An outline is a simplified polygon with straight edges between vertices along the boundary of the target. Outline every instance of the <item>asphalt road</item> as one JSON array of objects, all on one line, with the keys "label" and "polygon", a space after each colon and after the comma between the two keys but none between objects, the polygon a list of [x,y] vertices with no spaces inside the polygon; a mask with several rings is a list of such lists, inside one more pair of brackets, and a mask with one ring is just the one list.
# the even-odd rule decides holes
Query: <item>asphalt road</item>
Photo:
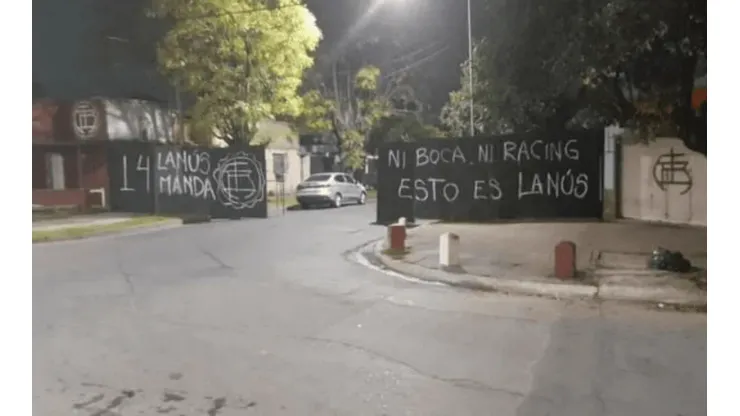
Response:
[{"label": "asphalt road", "polygon": [[571,302],[478,293],[404,281],[347,261],[343,253],[385,233],[382,228],[368,225],[374,217],[373,205],[329,210],[300,211],[265,220],[222,221],[121,237],[107,237],[73,242],[33,245],[33,356],[34,414],[115,416],[142,415],[320,415],[663,416],[706,415],[706,315],[658,311],[633,306]]}]

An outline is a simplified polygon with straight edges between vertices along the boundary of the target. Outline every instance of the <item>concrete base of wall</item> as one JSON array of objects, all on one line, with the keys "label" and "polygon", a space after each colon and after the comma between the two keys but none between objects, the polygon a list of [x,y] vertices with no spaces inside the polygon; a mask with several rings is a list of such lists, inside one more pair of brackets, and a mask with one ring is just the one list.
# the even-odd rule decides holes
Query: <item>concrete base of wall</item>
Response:
[{"label": "concrete base of wall", "polygon": [[617,219],[618,210],[616,196],[616,192],[613,190],[604,190],[603,211],[603,216],[604,220],[612,220]]},{"label": "concrete base of wall", "polygon": [[34,189],[32,192],[32,203],[34,206],[47,207],[59,207],[68,208],[73,207],[82,211],[86,210],[94,206],[100,206],[102,201],[100,195],[96,194],[90,194],[88,189],[61,189],[57,190],[51,189]]}]

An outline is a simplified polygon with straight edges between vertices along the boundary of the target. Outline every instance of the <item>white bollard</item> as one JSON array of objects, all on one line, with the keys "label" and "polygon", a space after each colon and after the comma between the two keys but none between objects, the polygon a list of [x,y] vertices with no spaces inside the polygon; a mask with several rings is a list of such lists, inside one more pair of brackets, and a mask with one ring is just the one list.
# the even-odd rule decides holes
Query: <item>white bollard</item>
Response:
[{"label": "white bollard", "polygon": [[439,263],[442,268],[456,267],[460,267],[460,249],[459,251],[460,240],[459,236],[453,233],[446,232],[440,235],[439,246]]},{"label": "white bollard", "polygon": [[400,217],[397,223],[398,224],[404,226],[406,226],[407,225],[407,221],[405,217]]}]

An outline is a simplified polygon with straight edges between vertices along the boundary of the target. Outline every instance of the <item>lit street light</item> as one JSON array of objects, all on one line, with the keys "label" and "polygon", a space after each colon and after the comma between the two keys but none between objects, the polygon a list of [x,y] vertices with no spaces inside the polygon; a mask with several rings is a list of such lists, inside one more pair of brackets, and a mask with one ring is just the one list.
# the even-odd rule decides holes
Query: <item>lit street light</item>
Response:
[{"label": "lit street light", "polygon": [[[475,136],[474,117],[474,100],[473,96],[474,92],[473,71],[473,50],[472,27],[472,19],[471,0],[467,0],[467,25],[468,47],[468,60],[469,82],[468,88],[469,90],[469,104],[470,108],[469,114],[470,120],[469,132],[471,137]],[[387,0],[376,0],[375,7],[382,4]],[[397,2],[407,0],[393,0]]]}]

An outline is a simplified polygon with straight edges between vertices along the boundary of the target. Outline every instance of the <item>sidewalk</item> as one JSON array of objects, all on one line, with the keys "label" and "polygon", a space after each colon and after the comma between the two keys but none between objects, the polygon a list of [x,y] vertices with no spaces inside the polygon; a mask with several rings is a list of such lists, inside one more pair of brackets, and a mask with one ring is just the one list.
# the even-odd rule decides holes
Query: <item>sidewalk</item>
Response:
[{"label": "sidewalk", "polygon": [[128,221],[134,217],[130,214],[106,213],[104,214],[80,215],[71,216],[66,218],[60,218],[44,220],[33,221],[32,228],[35,231],[47,231],[78,227],[82,227],[106,225]]},{"label": "sidewalk", "polygon": [[32,222],[32,242],[35,244],[77,239],[134,232],[153,231],[176,227],[183,225],[183,219],[152,216],[139,216],[121,213],[101,213],[97,214],[78,215],[62,218],[46,219],[42,220],[38,219]]},{"label": "sidewalk", "polygon": [[[382,243],[375,247],[375,254],[385,266],[400,273],[420,279],[488,290],[515,292],[563,297],[595,297],[605,299],[638,300],[702,306],[706,304],[706,292],[698,287],[695,279],[706,281],[706,271],[684,275],[646,270],[647,255],[657,246],[680,251],[698,268],[706,269],[706,229],[625,221],[608,223],[525,223],[503,224],[433,224],[409,230],[407,241],[410,252],[401,258],[392,258],[383,254]],[[577,269],[584,275],[574,281],[561,281],[553,277],[555,244],[563,240],[573,241],[577,248]],[[438,266],[439,235],[449,231],[460,236],[461,273],[453,273],[440,270]]]}]

